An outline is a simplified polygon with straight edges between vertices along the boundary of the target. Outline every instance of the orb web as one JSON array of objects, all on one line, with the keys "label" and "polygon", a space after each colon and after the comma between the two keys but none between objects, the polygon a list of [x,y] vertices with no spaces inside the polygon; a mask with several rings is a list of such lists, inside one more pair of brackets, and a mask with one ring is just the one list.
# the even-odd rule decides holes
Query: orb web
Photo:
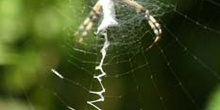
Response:
[{"label": "orb web", "polygon": [[[217,60],[220,53],[216,48],[220,46],[219,41],[220,30],[219,25],[220,6],[217,1],[209,0],[181,1],[173,0],[169,1],[147,0],[137,0],[137,2],[147,8],[150,12],[158,21],[161,25],[163,31],[161,40],[150,50],[146,51],[145,48],[153,42],[154,34],[152,30],[149,26],[146,19],[141,15],[137,14],[132,8],[122,3],[117,3],[115,7],[118,26],[114,27],[110,27],[106,30],[110,44],[107,50],[107,53],[103,63],[103,69],[107,75],[102,79],[102,83],[106,90],[103,94],[105,100],[94,104],[104,110],[206,110],[208,103],[209,96],[214,88],[219,84],[219,73],[220,71],[218,67],[219,63]],[[55,103],[54,109],[65,110],[97,110],[86,102],[99,99],[99,95],[91,94],[91,91],[101,91],[102,87],[99,81],[93,77],[102,74],[96,68],[100,63],[103,56],[100,52],[106,39],[102,36],[98,36],[94,34],[102,20],[101,15],[90,32],[85,38],[82,44],[77,42],[80,37],[75,37],[75,41],[68,41],[64,43],[65,53],[68,57],[62,61],[59,67],[51,69],[51,85],[38,84],[43,92],[51,94]],[[69,11],[77,15],[79,22],[83,20],[96,1],[86,1],[85,7],[81,11],[72,9],[72,0],[68,1],[70,6]],[[34,101],[28,100],[33,109],[36,109]],[[71,36],[74,28],[68,28],[71,32],[66,36]],[[27,92],[27,99],[30,97]],[[208,17],[206,13],[210,13]],[[193,6],[198,4],[198,7]],[[56,7],[57,11],[60,8]],[[81,17],[81,14],[86,15]]]}]

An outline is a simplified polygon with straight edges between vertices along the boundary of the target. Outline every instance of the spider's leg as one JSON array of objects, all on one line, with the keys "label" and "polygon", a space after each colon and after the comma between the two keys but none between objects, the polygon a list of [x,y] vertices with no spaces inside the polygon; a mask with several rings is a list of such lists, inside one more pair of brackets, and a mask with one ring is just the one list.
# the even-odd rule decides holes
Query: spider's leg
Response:
[{"label": "spider's leg", "polygon": [[80,37],[79,42],[83,42],[83,38],[87,35],[89,30],[92,28],[93,24],[93,23],[98,17],[100,12],[101,6],[100,1],[98,1],[94,6],[92,9],[92,10],[89,15],[79,27],[77,31],[73,34],[73,38],[74,36],[78,36],[80,33]]},{"label": "spider's leg", "polygon": [[151,45],[147,47],[147,50],[151,48],[160,40],[162,32],[161,26],[160,25],[155,18],[151,15],[150,14],[148,10],[143,7],[143,6],[132,0],[122,0],[122,1],[131,7],[133,7],[137,12],[138,13],[143,14],[148,21],[148,23],[152,29],[155,35],[155,37],[154,41]]},{"label": "spider's leg", "polygon": [[161,26],[160,25],[153,16],[150,15],[148,10],[146,10],[145,13],[145,17],[148,21],[148,23],[153,30],[155,35],[155,37],[154,41],[147,49],[147,50],[151,48],[160,40],[162,32]]}]

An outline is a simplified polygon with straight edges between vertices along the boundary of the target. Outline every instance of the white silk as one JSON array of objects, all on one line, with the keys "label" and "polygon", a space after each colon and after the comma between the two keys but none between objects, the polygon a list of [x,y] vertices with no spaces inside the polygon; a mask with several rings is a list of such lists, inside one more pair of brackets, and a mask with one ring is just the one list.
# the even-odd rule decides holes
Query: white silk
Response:
[{"label": "white silk", "polygon": [[103,19],[101,23],[98,28],[97,33],[101,32],[99,31],[103,31],[105,30],[109,27],[116,26],[118,25],[118,23],[115,19],[115,7],[114,7],[115,5],[113,0],[100,0],[101,6],[102,4],[103,15]]}]

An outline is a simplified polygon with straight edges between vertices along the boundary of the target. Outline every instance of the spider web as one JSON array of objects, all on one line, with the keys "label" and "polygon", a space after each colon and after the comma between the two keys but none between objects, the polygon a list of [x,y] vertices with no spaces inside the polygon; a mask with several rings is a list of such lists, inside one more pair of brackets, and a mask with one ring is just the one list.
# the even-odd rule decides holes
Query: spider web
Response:
[{"label": "spider web", "polygon": [[[136,14],[135,10],[121,3],[116,3],[116,15],[119,26],[108,28],[107,33],[110,45],[106,51],[107,53],[102,66],[107,75],[102,78],[102,84],[106,90],[103,94],[105,100],[94,104],[104,110],[205,110],[208,104],[211,92],[213,91],[219,82],[220,74],[218,57],[220,54],[219,48],[220,34],[219,24],[220,4],[213,0],[197,0],[179,1],[175,0],[171,1],[142,0],[138,0],[139,3],[148,9],[152,15],[156,18],[161,25],[163,31],[161,40],[151,49],[147,51],[144,49],[153,42],[154,34],[143,16]],[[101,72],[95,69],[100,63],[103,56],[100,52],[106,39],[102,36],[96,36],[94,33],[101,21],[101,18],[92,29],[82,44],[77,42],[80,37],[76,37],[73,42],[67,41],[63,46],[66,50],[67,58],[61,60],[60,66],[55,69],[52,68],[51,79],[48,79],[49,84],[39,84],[43,93],[51,95],[55,104],[53,110],[95,110],[95,108],[86,102],[99,99],[99,96],[89,92],[94,91],[101,91],[102,89],[98,80],[94,78],[95,74],[100,76]],[[46,109],[36,107],[35,102],[31,100],[29,94],[25,92],[26,99],[30,104],[31,110]],[[95,4],[96,1],[87,1],[90,7],[86,3],[81,14],[86,15],[91,8],[91,4]],[[72,0],[67,2],[70,6],[69,11],[74,12],[75,15],[78,10],[72,10]],[[85,17],[79,16],[79,24]],[[66,36],[71,36],[73,28],[68,29],[72,31]]]}]

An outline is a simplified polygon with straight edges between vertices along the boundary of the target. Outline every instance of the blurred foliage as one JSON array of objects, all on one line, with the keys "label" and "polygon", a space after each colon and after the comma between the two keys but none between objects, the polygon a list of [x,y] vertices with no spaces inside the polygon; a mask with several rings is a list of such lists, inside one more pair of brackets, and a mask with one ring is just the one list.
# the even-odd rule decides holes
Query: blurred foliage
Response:
[{"label": "blurred foliage", "polygon": [[212,95],[210,99],[210,103],[208,105],[206,110],[220,110],[220,103],[219,105],[220,101],[220,87],[218,86]]},{"label": "blurred foliage", "polygon": [[[1,0],[0,3],[0,56],[0,81],[1,85],[0,92],[2,99],[9,94],[17,96],[21,95],[25,91],[30,91],[39,81],[39,80],[43,81],[47,79],[50,68],[55,67],[59,64],[59,60],[63,53],[61,53],[62,49],[62,45],[72,32],[68,30],[76,25],[74,24],[78,17],[74,14],[78,9],[82,7],[83,1],[77,1],[43,0]],[[13,99],[12,101],[9,101],[5,100],[0,100],[0,110],[26,110],[21,107],[25,105],[19,103],[23,101]],[[38,93],[38,97],[36,97],[40,102],[46,99],[47,95],[42,97],[41,91],[36,89],[32,94],[34,98]],[[10,102],[16,107],[10,108]],[[45,107],[41,110],[46,110],[47,106],[45,103]],[[70,11],[70,6],[74,6],[72,8]],[[13,104],[13,103],[19,102],[17,104]],[[47,102],[51,99],[49,99],[45,102]]]},{"label": "blurred foliage", "polygon": [[[50,77],[51,73],[49,69],[58,67],[61,63],[68,55],[64,52],[65,48],[62,47],[66,41],[77,27],[79,25],[83,18],[88,12],[83,12],[82,8],[87,5],[87,1],[81,0],[1,0],[0,3],[0,110],[31,110],[29,99],[35,104],[34,109],[39,110],[53,110],[56,106],[50,94],[35,86],[39,84],[40,85],[46,84],[50,85]],[[186,33],[187,38],[186,42],[189,42],[189,46],[195,47],[195,50],[202,48],[210,50],[206,47],[197,46],[195,41],[200,40],[207,41],[202,37],[199,39],[193,37],[192,33]],[[218,110],[220,93],[218,89],[210,100],[212,103],[207,110]],[[183,10],[190,13],[198,4],[191,1],[184,1],[182,5]],[[167,17],[167,24],[176,28],[176,24],[172,24],[173,20],[179,19],[172,17]],[[207,62],[213,62],[217,59],[212,55],[205,57],[204,60],[208,57]],[[178,32],[182,33],[188,29],[183,30],[185,24],[182,24],[183,27]],[[218,62],[212,67],[219,68]],[[215,45],[210,49],[215,51]],[[205,51],[199,51],[199,55]],[[194,76],[199,76],[198,73]],[[175,52],[171,53],[175,55]],[[29,100],[26,102],[23,100]]]}]

